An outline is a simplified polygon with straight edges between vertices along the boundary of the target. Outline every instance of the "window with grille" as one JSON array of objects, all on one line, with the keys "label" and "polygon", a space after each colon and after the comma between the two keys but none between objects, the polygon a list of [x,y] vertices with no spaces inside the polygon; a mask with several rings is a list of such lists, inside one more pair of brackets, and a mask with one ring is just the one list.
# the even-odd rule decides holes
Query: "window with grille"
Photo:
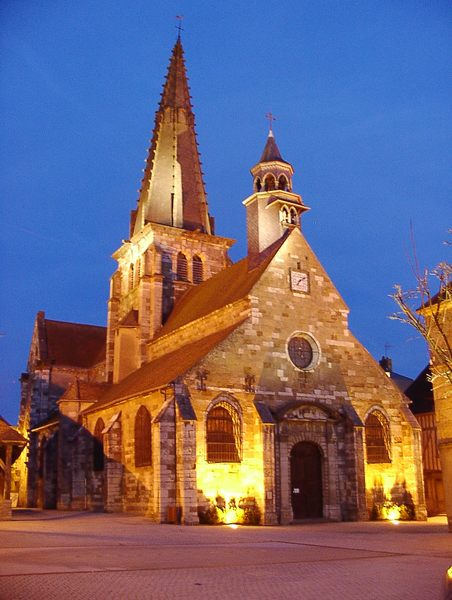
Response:
[{"label": "window with grille", "polygon": [[239,451],[240,445],[240,421],[239,416],[234,408],[227,403],[221,403],[214,406],[208,413],[206,426],[207,432],[207,462],[240,462],[240,455]]},{"label": "window with grille", "polygon": [[193,258],[193,283],[198,284],[202,282],[203,280],[203,265],[202,261],[200,257],[195,255]]},{"label": "window with grille", "polygon": [[386,463],[391,462],[389,452],[389,429],[388,424],[384,416],[376,410],[370,413],[365,422],[365,437],[367,460],[368,463]]},{"label": "window with grille", "polygon": [[177,256],[177,279],[182,281],[186,281],[188,280],[188,276],[187,259],[185,255],[183,253],[179,252]]},{"label": "window with grille", "polygon": [[132,290],[134,285],[134,266],[132,263],[129,268],[129,273],[128,284],[129,290]]},{"label": "window with grille", "polygon": [[135,272],[134,276],[136,284],[137,282],[138,284],[141,276],[141,261],[142,260],[138,259],[135,264]]},{"label": "window with grille", "polygon": [[152,448],[151,425],[151,417],[149,411],[144,406],[140,406],[135,417],[135,466],[138,467],[150,465],[152,464]]},{"label": "window with grille", "polygon": [[103,436],[102,432],[105,426],[103,421],[100,417],[96,423],[94,431],[93,448],[93,471],[102,471],[104,468],[104,455],[103,440]]}]

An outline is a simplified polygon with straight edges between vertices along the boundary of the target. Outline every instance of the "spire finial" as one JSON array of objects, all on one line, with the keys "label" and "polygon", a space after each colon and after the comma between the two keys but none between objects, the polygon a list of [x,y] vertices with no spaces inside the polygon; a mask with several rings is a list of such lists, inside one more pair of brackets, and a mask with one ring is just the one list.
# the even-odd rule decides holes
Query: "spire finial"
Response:
[{"label": "spire finial", "polygon": [[276,118],[271,111],[265,114],[266,119],[269,121],[269,136],[273,136],[272,122],[277,119]]},{"label": "spire finial", "polygon": [[182,24],[184,17],[183,15],[176,15],[176,17],[175,17],[178,22],[179,23],[175,26],[178,30],[178,35],[177,37],[179,41],[181,37],[181,31],[183,31]]}]

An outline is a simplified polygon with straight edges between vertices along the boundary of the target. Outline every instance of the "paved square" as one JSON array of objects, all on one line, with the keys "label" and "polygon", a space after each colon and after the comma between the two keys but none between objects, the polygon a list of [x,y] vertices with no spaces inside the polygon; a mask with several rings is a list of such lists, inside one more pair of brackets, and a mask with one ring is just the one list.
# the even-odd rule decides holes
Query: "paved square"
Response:
[{"label": "paved square", "polygon": [[153,524],[142,517],[118,514],[70,513],[51,511],[17,511],[12,521],[0,523],[0,600],[83,599],[171,599],[176,598],[273,599],[300,598],[307,600],[313,599],[424,600],[440,598],[445,570],[452,564],[452,535],[448,533],[445,518],[437,517],[425,523],[402,523],[397,526],[390,523],[313,523],[283,527],[187,527]]}]

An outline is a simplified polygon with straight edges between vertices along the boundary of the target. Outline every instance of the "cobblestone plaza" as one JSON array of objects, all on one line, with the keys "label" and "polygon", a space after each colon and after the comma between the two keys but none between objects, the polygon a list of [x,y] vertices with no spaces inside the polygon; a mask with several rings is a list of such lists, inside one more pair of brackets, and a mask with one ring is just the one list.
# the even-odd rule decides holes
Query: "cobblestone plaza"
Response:
[{"label": "cobblestone plaza", "polygon": [[445,571],[452,563],[452,544],[445,517],[434,517],[425,522],[408,522],[395,525],[389,522],[311,523],[280,527],[246,527],[210,526],[194,527],[152,524],[144,518],[122,514],[105,514],[46,511],[16,511],[12,521],[0,523],[0,600],[119,599],[172,599],[179,598],[212,599],[276,599],[280,598],[370,600],[398,599],[424,600],[441,598]]}]

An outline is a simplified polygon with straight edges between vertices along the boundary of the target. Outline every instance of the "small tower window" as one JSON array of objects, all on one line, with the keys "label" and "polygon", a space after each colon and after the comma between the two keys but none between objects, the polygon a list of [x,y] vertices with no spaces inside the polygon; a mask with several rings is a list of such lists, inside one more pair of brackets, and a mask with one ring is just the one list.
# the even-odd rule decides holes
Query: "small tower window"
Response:
[{"label": "small tower window", "polygon": [[272,174],[266,176],[264,181],[265,187],[265,191],[270,191],[275,189],[276,185],[275,178]]},{"label": "small tower window", "polygon": [[179,252],[177,256],[177,279],[181,281],[188,281],[188,274],[187,259],[185,255],[181,252]]},{"label": "small tower window", "polygon": [[287,225],[289,222],[289,212],[287,207],[285,206],[283,206],[280,211],[280,220],[282,225]]},{"label": "small tower window", "polygon": [[192,264],[193,268],[193,283],[198,284],[202,282],[203,280],[203,263],[200,257],[196,255],[193,258]]},{"label": "small tower window", "polygon": [[380,412],[375,410],[370,413],[366,419],[365,424],[365,439],[367,459],[367,463],[386,463],[391,462],[389,452],[389,427],[385,418]]},{"label": "small tower window", "polygon": [[290,210],[290,223],[294,225],[298,224],[297,223],[297,213],[296,209],[292,207]]},{"label": "small tower window", "polygon": [[207,462],[240,462],[239,454],[240,440],[240,421],[236,410],[228,402],[222,402],[212,408],[207,415],[206,429],[207,443]]},{"label": "small tower window", "polygon": [[283,190],[287,190],[288,185],[287,178],[283,175],[281,175],[278,180],[278,189]]},{"label": "small tower window", "polygon": [[144,406],[140,406],[135,417],[135,467],[147,466],[152,464],[152,448],[151,425],[151,417],[149,411]]},{"label": "small tower window", "polygon": [[104,467],[104,457],[103,438],[103,434],[102,432],[105,426],[103,421],[100,417],[96,422],[93,439],[93,471],[103,471]]},{"label": "small tower window", "polygon": [[260,192],[262,188],[262,186],[260,178],[258,176],[255,181],[255,188],[257,192]]}]

